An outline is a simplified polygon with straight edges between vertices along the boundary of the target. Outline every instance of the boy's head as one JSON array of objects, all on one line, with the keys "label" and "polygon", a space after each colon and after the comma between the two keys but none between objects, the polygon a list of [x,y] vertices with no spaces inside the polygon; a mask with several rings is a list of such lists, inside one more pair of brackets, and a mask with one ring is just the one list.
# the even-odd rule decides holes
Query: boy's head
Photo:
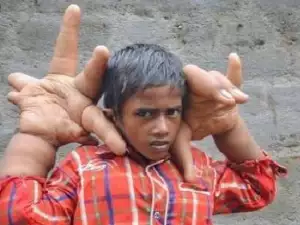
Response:
[{"label": "boy's head", "polygon": [[182,63],[178,57],[159,46],[150,44],[134,44],[118,51],[113,54],[109,60],[104,82],[104,106],[112,111],[112,117],[116,125],[123,134],[131,146],[149,160],[157,160],[165,158],[169,153],[169,148],[174,141],[180,126],[183,107],[183,101],[185,94],[185,82],[182,70]]}]

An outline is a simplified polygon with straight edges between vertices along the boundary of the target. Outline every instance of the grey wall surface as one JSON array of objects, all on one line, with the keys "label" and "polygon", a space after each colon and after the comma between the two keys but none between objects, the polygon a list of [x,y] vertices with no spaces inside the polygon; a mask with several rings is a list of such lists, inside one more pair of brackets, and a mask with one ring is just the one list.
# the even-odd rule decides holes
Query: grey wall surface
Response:
[{"label": "grey wall surface", "polygon": [[[17,125],[17,109],[6,102],[7,84],[7,75],[12,72],[21,71],[36,77],[42,77],[47,71],[48,63],[51,57],[54,43],[64,9],[71,3],[78,3],[83,11],[80,46],[81,67],[90,56],[94,47],[99,44],[104,44],[113,50],[131,43],[138,42],[157,43],[167,47],[179,55],[187,63],[193,63],[209,70],[226,71],[227,56],[231,52],[236,52],[241,56],[244,63],[245,90],[251,98],[249,103],[241,107],[241,111],[253,134],[259,143],[290,170],[290,177],[280,180],[278,197],[270,207],[259,212],[216,217],[216,224],[237,224],[241,225],[258,224],[300,224],[300,210],[298,206],[300,199],[299,169],[300,131],[300,65],[300,0],[160,0],[73,0],[0,0],[0,156]],[[204,141],[202,145],[213,155],[218,155],[209,141]],[[69,148],[65,148],[59,155],[64,155]]]}]

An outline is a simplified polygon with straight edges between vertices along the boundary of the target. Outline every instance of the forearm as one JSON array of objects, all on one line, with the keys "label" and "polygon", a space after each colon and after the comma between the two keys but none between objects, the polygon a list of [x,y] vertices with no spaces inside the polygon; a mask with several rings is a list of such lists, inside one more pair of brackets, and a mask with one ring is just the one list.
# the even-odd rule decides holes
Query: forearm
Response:
[{"label": "forearm", "polygon": [[55,162],[56,149],[51,145],[47,142],[41,138],[36,136],[22,133],[19,133],[14,135],[7,147],[4,156],[0,165],[0,177],[7,176],[35,176],[46,177],[48,173],[52,168]]},{"label": "forearm", "polygon": [[[75,211],[78,200],[77,198],[78,186],[80,182],[80,178],[77,172],[78,171],[77,166],[72,154],[68,154],[53,171],[47,178],[36,173],[36,171],[42,168],[38,166],[34,168],[30,166],[30,170],[26,168],[28,176],[19,176],[24,168],[24,166],[10,168],[6,166],[5,171],[14,176],[8,177],[0,177],[0,224],[36,224],[51,225],[55,224],[64,225],[70,225]],[[23,137],[14,137],[11,146],[17,146],[13,143],[17,140],[19,141],[25,139],[24,135]],[[34,139],[26,137],[27,140],[34,142]],[[58,220],[53,220],[53,218],[61,218]],[[38,139],[37,144],[41,144]],[[14,150],[14,148],[11,148],[7,150]],[[18,152],[18,154],[23,154],[23,152]],[[17,163],[21,162],[18,158]],[[33,161],[33,159],[29,159],[28,161]],[[19,147],[15,149],[20,150]],[[13,165],[11,162],[9,165]]]},{"label": "forearm", "polygon": [[262,158],[264,155],[260,148],[251,135],[245,123],[241,117],[239,117],[238,121],[233,129],[225,133],[213,136],[215,143],[218,148],[229,160],[233,162],[240,163],[246,160],[250,160]]}]

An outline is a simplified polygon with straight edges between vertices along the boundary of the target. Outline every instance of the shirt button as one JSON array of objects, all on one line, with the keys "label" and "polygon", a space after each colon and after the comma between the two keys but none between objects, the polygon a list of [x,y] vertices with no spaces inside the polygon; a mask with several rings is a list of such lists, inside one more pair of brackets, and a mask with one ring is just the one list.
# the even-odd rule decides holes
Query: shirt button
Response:
[{"label": "shirt button", "polygon": [[158,220],[160,219],[160,213],[156,211],[154,214],[154,218]]}]

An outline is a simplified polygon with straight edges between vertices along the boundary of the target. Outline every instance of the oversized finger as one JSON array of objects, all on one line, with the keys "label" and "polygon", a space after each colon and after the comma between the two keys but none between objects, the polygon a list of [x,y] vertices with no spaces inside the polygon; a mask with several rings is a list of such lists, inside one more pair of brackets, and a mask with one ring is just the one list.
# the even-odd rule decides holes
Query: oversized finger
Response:
[{"label": "oversized finger", "polygon": [[234,88],[228,90],[228,91],[234,98],[236,103],[238,104],[242,104],[248,101],[249,97],[248,95],[236,87],[232,87]]},{"label": "oversized finger", "polygon": [[233,104],[234,100],[231,95],[226,89],[222,88],[222,85],[218,79],[217,80],[215,76],[212,76],[212,73],[204,70],[194,65],[187,65],[183,69],[186,76],[189,90],[193,94],[200,96],[205,99],[216,99],[226,104]]},{"label": "oversized finger", "polygon": [[78,44],[80,24],[80,8],[76,5],[70,5],[66,10],[64,15],[59,34],[57,38],[54,50],[54,54],[51,63],[50,62],[49,74],[62,74],[66,75],[75,76],[76,74],[78,59]]},{"label": "oversized finger", "polygon": [[14,89],[18,91],[21,91],[26,85],[34,83],[39,81],[39,79],[33,77],[25,74],[23,73],[13,73],[8,76],[8,84]]},{"label": "oversized finger", "polygon": [[236,53],[231,53],[229,56],[227,72],[227,77],[231,82],[233,85],[239,88],[240,88],[243,82],[242,71],[242,66],[240,58]]},{"label": "oversized finger", "polygon": [[21,94],[18,92],[12,91],[8,93],[7,97],[8,101],[9,101],[13,104],[15,105],[19,105],[21,100]]},{"label": "oversized finger", "polygon": [[191,141],[192,133],[188,125],[183,122],[182,123],[180,129],[178,133],[175,141],[172,147],[172,152],[171,150],[172,158],[172,159],[179,168],[179,170],[183,173],[184,177],[184,179],[188,182],[193,182],[195,178],[195,174],[193,162],[193,159],[191,151]]},{"label": "oversized finger", "polygon": [[224,75],[217,71],[210,71],[209,74],[209,76],[211,76],[217,84],[215,90],[214,94],[215,93],[214,97],[220,101],[222,101],[228,103],[235,103],[235,101],[234,97],[230,91],[234,86],[233,85]]},{"label": "oversized finger", "polygon": [[243,92],[233,84],[232,83],[228,78],[219,72],[217,71],[211,71],[210,74],[211,75],[215,77],[215,78],[218,82],[220,86],[220,95],[217,97],[222,98],[225,96],[227,98],[229,97],[235,100],[231,103],[234,103],[241,104],[246,102],[248,100],[249,96]]},{"label": "oversized finger", "polygon": [[97,98],[99,97],[101,90],[103,75],[105,71],[107,63],[109,57],[109,53],[108,49],[104,46],[97,46],[94,50],[93,54],[91,58],[85,67],[85,68],[75,79],[75,85],[78,90],[83,94],[89,98],[98,100]]},{"label": "oversized finger", "polygon": [[98,145],[99,142],[98,142],[97,138],[96,138],[91,135],[87,135],[89,136],[84,136],[80,137],[77,141],[76,139],[76,142],[81,144],[84,145]]},{"label": "oversized finger", "polygon": [[[229,104],[236,104],[234,103],[240,104],[245,103],[248,99],[248,95],[243,92],[233,85],[229,79],[219,72],[217,71],[210,71],[209,74],[215,78],[215,79],[218,83],[220,90],[218,95],[216,95],[216,99],[217,99],[220,101],[227,101],[226,103]],[[230,98],[233,101],[228,101]]]},{"label": "oversized finger", "polygon": [[183,69],[183,71],[186,77],[189,90],[194,93],[197,94],[201,94],[201,95],[206,97],[210,97],[213,95],[216,88],[217,84],[211,76],[209,76],[208,72],[195,65],[190,64],[192,65],[186,65]]},{"label": "oversized finger", "polygon": [[211,75],[211,72],[208,72],[195,65],[186,65],[183,70],[186,76],[189,90],[190,91],[196,95],[200,96],[205,99],[218,99],[226,103],[232,103],[233,99],[231,95],[227,92],[223,90],[220,83],[215,77]]},{"label": "oversized finger", "polygon": [[103,113],[97,106],[93,105],[87,107],[84,111],[82,115],[82,124],[85,130],[89,131],[89,132],[93,133],[109,147],[111,151],[115,153],[117,155],[122,155],[126,153],[126,146],[125,142],[114,126],[113,123],[108,120]]}]

